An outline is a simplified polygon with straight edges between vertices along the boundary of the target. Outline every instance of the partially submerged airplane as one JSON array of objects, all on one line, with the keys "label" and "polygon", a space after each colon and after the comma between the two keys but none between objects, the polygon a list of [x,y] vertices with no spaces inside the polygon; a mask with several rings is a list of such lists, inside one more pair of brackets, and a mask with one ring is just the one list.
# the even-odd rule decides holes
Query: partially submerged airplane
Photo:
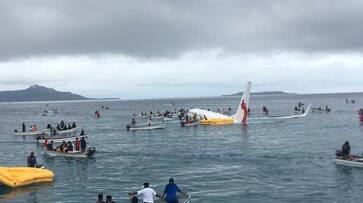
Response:
[{"label": "partially submerged airplane", "polygon": [[238,123],[246,124],[248,120],[248,116],[249,98],[250,94],[251,82],[247,82],[242,98],[238,106],[237,111],[234,115],[230,116],[228,116],[218,113],[201,109],[194,108],[189,110],[188,113],[191,114],[195,114],[204,119],[199,122],[203,125],[226,125]]},{"label": "partially submerged airplane", "polygon": [[[220,125],[243,124],[247,124],[248,122],[249,97],[250,97],[251,82],[249,81],[246,85],[244,93],[238,106],[237,111],[234,115],[228,116],[223,114],[210,111],[196,108],[190,109],[188,112],[189,115],[195,114],[203,119],[199,122],[203,125]],[[300,118],[306,116],[310,110],[310,103],[306,110],[303,114],[296,115],[278,116],[269,116],[254,118],[250,119],[257,120],[283,119]]]}]

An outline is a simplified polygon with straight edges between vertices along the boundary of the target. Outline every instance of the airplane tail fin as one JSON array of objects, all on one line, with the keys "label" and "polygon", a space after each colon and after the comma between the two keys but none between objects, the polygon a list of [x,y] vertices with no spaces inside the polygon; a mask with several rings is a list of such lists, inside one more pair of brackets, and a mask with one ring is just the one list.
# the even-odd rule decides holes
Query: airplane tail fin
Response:
[{"label": "airplane tail fin", "polygon": [[249,103],[250,91],[251,87],[251,83],[252,82],[248,81],[245,87],[245,89],[242,97],[237,109],[237,112],[232,116],[235,122],[243,123],[243,124],[247,123],[248,115]]}]

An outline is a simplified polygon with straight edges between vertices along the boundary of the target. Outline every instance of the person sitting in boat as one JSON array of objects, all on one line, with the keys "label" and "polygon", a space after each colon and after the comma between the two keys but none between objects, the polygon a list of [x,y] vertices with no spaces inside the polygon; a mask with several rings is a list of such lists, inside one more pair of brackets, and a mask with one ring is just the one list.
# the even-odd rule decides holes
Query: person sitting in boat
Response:
[{"label": "person sitting in boat", "polygon": [[75,122],[72,123],[72,128],[76,128],[77,126]]},{"label": "person sitting in boat", "polygon": [[343,144],[341,154],[343,158],[343,159],[347,159],[349,157],[350,153],[350,146],[348,141],[347,141]]},{"label": "person sitting in boat", "polygon": [[50,123],[49,125],[48,123],[47,128],[47,129],[51,129],[52,128]]},{"label": "person sitting in boat", "polygon": [[136,124],[136,120],[133,118],[132,117],[131,125],[133,128]]},{"label": "person sitting in boat", "polygon": [[67,147],[67,145],[65,141],[63,141],[61,145],[57,147],[57,151],[62,152],[64,152]]},{"label": "person sitting in boat", "polygon": [[81,129],[81,133],[80,134],[81,136],[85,135],[84,129]]},{"label": "person sitting in boat", "polygon": [[71,127],[70,123],[68,123],[68,129],[72,129],[72,125]]},{"label": "person sitting in boat", "polygon": [[63,120],[61,120],[60,124],[60,128],[64,128],[65,124]]},{"label": "person sitting in boat", "polygon": [[302,112],[304,115],[305,111],[304,106],[302,109]]},{"label": "person sitting in boat", "polygon": [[26,127],[24,121],[22,124],[22,132],[25,132],[26,131]]},{"label": "person sitting in boat", "polygon": [[165,187],[164,191],[161,197],[162,198],[164,198],[164,195],[167,203],[179,203],[176,193],[178,192],[186,196],[187,196],[187,194],[181,191],[178,186],[174,183],[174,179],[170,177],[169,182]]},{"label": "person sitting in boat", "polygon": [[158,197],[162,197],[160,195],[155,192],[155,190],[149,187],[149,183],[147,182],[146,182],[142,185],[144,185],[144,189],[140,190],[136,192],[133,192],[127,193],[131,196],[138,195],[142,195],[144,203],[154,203],[154,196]]},{"label": "person sitting in boat", "polygon": [[73,151],[73,145],[71,141],[68,141],[67,146],[67,148],[65,152]]},{"label": "person sitting in boat", "polygon": [[48,142],[47,146],[47,150],[52,151],[56,150],[53,148],[53,141],[49,141],[51,142]]},{"label": "person sitting in boat", "polygon": [[80,150],[80,141],[78,137],[77,137],[75,141],[75,150],[78,151]]},{"label": "person sitting in boat", "polygon": [[42,146],[43,148],[47,149],[48,144],[48,140],[46,138]]},{"label": "person sitting in boat", "polygon": [[57,133],[56,128],[53,128],[52,133],[53,136],[56,136]]},{"label": "person sitting in boat", "polygon": [[56,128],[59,132],[61,129],[60,125],[58,124],[56,127]]},{"label": "person sitting in boat", "polygon": [[80,142],[81,146],[81,152],[84,153],[86,149],[86,144],[87,144],[84,137],[82,137]]},{"label": "person sitting in boat", "polygon": [[36,157],[34,156],[34,152],[31,152],[29,156],[27,158],[27,166],[30,167],[36,167],[37,165]]}]

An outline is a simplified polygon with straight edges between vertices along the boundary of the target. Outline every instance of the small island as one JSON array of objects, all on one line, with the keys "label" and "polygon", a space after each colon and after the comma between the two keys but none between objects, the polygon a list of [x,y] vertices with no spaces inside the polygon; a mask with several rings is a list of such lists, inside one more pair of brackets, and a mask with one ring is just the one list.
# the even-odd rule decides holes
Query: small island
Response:
[{"label": "small island", "polygon": [[36,101],[50,101],[71,100],[85,100],[92,99],[80,95],[74,94],[70,92],[64,92],[58,91],[54,89],[45,87],[40,85],[32,85],[26,89],[21,90],[7,91],[0,91],[0,102],[15,102]]}]

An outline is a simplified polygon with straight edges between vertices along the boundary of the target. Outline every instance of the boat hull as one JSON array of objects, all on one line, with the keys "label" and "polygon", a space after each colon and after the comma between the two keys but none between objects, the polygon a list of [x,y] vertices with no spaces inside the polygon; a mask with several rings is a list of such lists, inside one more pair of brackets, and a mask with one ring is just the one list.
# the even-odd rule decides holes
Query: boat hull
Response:
[{"label": "boat hull", "polygon": [[42,130],[35,131],[19,132],[15,132],[14,135],[21,136],[31,136],[44,135],[48,135],[50,133],[50,129],[44,129]]},{"label": "boat hull", "polygon": [[[96,151],[94,147],[90,147],[87,151],[83,153],[79,151],[73,151],[65,153],[61,152],[52,151],[46,150],[44,150],[44,153],[51,157],[61,157],[78,158],[84,158],[93,157]],[[90,149],[93,150],[95,150],[90,153]]]},{"label": "boat hull", "polygon": [[338,158],[335,159],[336,164],[341,165],[355,167],[363,168],[363,160],[359,159],[355,160],[346,160]]}]

